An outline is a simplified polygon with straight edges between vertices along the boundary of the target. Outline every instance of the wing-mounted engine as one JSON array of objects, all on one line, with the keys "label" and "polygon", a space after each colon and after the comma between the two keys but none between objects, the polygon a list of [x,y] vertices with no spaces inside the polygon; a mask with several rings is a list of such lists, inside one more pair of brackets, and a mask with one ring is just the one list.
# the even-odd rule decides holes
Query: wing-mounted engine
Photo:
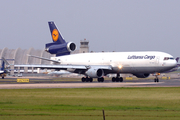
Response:
[{"label": "wing-mounted engine", "polygon": [[88,69],[85,73],[86,75],[92,78],[102,78],[100,77],[104,76],[104,71],[102,69],[96,68],[92,68]]},{"label": "wing-mounted engine", "polygon": [[46,49],[45,50],[51,54],[56,54],[56,56],[69,55],[72,50],[73,52],[76,48],[76,47],[75,43],[71,42],[65,42],[67,43],[60,44],[54,43],[50,43],[46,44]]},{"label": "wing-mounted engine", "polygon": [[132,75],[134,75],[138,78],[145,78],[149,77],[150,74],[148,73],[139,73],[135,74]]}]

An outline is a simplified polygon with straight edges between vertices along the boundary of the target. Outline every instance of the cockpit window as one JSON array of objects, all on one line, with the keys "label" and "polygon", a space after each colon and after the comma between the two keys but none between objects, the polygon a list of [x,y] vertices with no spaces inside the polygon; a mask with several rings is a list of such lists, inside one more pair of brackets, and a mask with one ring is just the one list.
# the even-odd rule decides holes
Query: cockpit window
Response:
[{"label": "cockpit window", "polygon": [[174,58],[170,57],[164,57],[164,60],[174,60]]},{"label": "cockpit window", "polygon": [[174,58],[170,58],[168,59],[174,60]]},{"label": "cockpit window", "polygon": [[164,57],[164,60],[168,60],[170,58],[168,57]]}]

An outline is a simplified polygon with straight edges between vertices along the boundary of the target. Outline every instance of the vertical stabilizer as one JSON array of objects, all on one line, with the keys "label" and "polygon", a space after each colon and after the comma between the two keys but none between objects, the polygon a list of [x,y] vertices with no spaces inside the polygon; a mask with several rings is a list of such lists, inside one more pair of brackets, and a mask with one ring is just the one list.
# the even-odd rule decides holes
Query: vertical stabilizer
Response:
[{"label": "vertical stabilizer", "polygon": [[51,34],[53,42],[61,44],[66,42],[65,41],[61,35],[59,31],[53,21],[49,22],[48,22]]}]

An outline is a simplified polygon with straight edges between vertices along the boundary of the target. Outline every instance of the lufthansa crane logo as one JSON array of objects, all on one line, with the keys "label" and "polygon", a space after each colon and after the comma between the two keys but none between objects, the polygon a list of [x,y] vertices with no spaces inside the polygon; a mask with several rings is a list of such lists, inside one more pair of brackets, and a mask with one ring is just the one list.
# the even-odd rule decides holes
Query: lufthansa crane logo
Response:
[{"label": "lufthansa crane logo", "polygon": [[58,39],[59,35],[59,34],[57,29],[54,29],[52,32],[52,38],[55,43]]}]

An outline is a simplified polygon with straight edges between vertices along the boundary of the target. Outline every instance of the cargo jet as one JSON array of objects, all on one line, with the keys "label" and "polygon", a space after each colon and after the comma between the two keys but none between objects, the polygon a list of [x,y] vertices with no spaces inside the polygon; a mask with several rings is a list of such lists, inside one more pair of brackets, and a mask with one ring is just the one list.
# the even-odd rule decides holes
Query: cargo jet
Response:
[{"label": "cargo jet", "polygon": [[[89,53],[71,54],[70,56],[70,52],[75,50],[77,48],[76,47],[75,43],[71,42],[66,42],[61,35],[54,23],[55,22],[48,22],[53,42],[51,43],[46,44],[45,49],[45,50],[51,54],[56,54],[56,57],[51,57],[51,59],[35,56],[29,55],[29,56],[45,60],[51,61],[54,63],[51,65],[15,65],[15,67],[29,67],[44,68],[48,69],[65,70],[74,73],[82,74],[86,76],[87,77],[82,77],[82,82],[92,82],[93,78],[97,78],[98,82],[102,82],[104,81],[104,77],[108,74],[117,74],[117,76],[112,78],[112,82],[123,82],[123,78],[119,75],[122,73],[126,74],[126,73],[135,75],[136,77],[141,78],[145,78],[149,76],[151,74],[157,73],[158,76],[160,72],[161,73],[170,70],[175,67],[176,67],[177,63],[177,62],[173,57],[173,56],[167,53],[154,51],[132,52],[105,52]],[[159,83],[159,80],[157,76],[154,81]]]}]

